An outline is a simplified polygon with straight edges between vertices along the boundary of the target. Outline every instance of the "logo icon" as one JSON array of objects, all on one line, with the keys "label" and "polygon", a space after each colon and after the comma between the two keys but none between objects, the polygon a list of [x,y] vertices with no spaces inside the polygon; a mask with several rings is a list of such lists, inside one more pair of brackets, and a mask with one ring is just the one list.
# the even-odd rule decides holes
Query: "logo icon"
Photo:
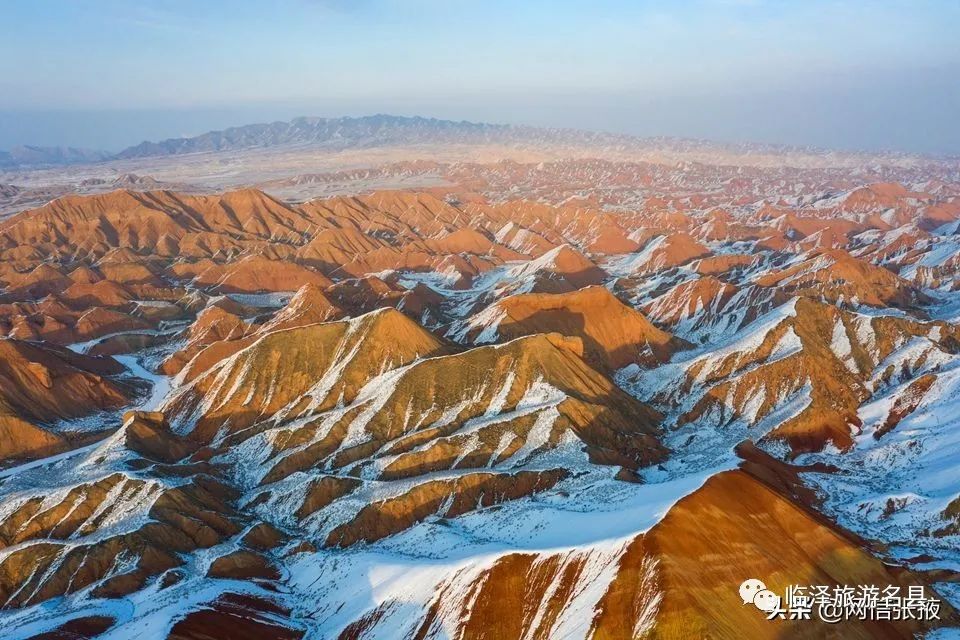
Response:
[{"label": "logo icon", "polygon": [[763,581],[756,579],[747,579],[739,586],[739,593],[744,605],[752,603],[756,608],[765,613],[772,614],[780,610],[781,601],[781,597],[772,591],[768,589]]},{"label": "logo icon", "polygon": [[766,613],[772,613],[778,611],[780,607],[781,599],[779,596],[772,591],[764,589],[757,592],[752,603],[760,610]]},{"label": "logo icon", "polygon": [[747,604],[753,603],[757,593],[766,590],[766,585],[761,580],[755,579],[747,579],[739,586],[739,593],[744,605]]}]

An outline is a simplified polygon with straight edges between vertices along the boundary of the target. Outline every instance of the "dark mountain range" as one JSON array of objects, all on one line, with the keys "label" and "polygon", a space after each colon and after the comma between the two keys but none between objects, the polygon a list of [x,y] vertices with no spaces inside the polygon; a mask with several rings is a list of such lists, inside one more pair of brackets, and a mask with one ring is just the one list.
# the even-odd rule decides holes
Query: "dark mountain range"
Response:
[{"label": "dark mountain range", "polygon": [[244,125],[205,133],[192,137],[172,138],[155,142],[145,141],[114,154],[65,148],[19,147],[8,152],[0,152],[0,167],[24,167],[75,164],[108,160],[123,160],[207,152],[239,151],[262,148],[316,146],[332,150],[400,145],[433,144],[555,144],[592,145],[636,144],[639,139],[628,136],[563,129],[554,129],[377,114],[372,116],[331,118],[301,117],[292,120]]},{"label": "dark mountain range", "polygon": [[112,157],[108,152],[102,151],[59,146],[53,147],[34,146],[20,145],[8,151],[0,151],[0,168],[32,166],[52,166],[87,163],[103,161]]},{"label": "dark mountain range", "polygon": [[229,151],[282,146],[315,145],[333,149],[373,147],[395,144],[415,144],[542,143],[607,144],[637,139],[628,136],[563,129],[554,129],[378,114],[360,117],[324,118],[300,117],[287,122],[282,121],[241,126],[210,132],[192,138],[174,138],[158,142],[145,142],[122,151],[115,157],[123,159],[203,152]]},{"label": "dark mountain range", "polygon": [[[332,118],[300,117],[287,121],[252,124],[211,131],[192,137],[171,138],[159,141],[145,141],[116,153],[63,147],[19,146],[7,152],[0,151],[0,168],[8,169],[60,166],[114,160],[131,160],[197,153],[235,152],[255,149],[308,147],[334,151],[353,149],[433,144],[460,145],[500,144],[518,147],[626,152],[680,154],[694,154],[701,162],[705,156],[711,163],[713,154],[757,155],[789,153],[823,155],[824,150],[759,143],[731,143],[672,137],[641,137],[624,134],[573,129],[535,127],[377,114],[369,116]],[[866,155],[850,152],[830,152],[833,163],[842,159],[875,162],[880,158],[895,162],[918,157],[892,153]]]}]

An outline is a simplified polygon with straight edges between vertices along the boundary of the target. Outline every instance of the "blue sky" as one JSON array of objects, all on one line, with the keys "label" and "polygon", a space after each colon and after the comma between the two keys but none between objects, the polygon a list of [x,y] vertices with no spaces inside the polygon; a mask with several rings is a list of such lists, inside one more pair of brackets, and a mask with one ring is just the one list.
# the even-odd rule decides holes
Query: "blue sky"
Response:
[{"label": "blue sky", "polygon": [[881,148],[960,153],[960,48],[956,35],[960,22],[960,2],[924,0],[717,0],[633,1],[314,0],[240,1],[0,0],[0,149],[17,144],[68,144],[115,149],[149,138],[196,134],[211,128],[304,115],[358,115],[378,112],[609,130],[646,135],[672,135],[852,148]]}]

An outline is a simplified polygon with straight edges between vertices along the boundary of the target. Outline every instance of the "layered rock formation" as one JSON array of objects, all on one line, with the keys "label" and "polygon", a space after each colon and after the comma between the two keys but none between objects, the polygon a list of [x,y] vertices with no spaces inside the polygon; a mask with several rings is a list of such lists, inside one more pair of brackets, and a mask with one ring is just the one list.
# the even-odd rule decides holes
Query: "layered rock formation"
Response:
[{"label": "layered rock formation", "polygon": [[[956,478],[960,345],[957,317],[960,188],[950,172],[936,164],[830,169],[582,160],[535,163],[401,163],[378,169],[272,180],[275,190],[396,175],[443,177],[423,189],[285,201],[252,188],[202,196],[158,189],[130,178],[130,190],[58,199],[0,222],[0,556],[0,625],[17,636],[365,638],[908,637],[959,624],[953,607],[960,484]],[[736,592],[746,578],[759,578],[779,594],[790,584],[923,586],[940,601],[940,620],[770,621]],[[269,128],[203,144],[235,144],[279,133]]]}]

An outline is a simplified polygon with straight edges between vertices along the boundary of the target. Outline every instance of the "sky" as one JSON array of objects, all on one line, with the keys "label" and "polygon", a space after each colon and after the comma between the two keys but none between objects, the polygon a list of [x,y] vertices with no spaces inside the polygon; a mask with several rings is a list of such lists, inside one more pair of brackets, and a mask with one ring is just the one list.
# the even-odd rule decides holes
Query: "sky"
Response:
[{"label": "sky", "polygon": [[384,113],[734,141],[766,142],[834,148],[960,154],[960,3],[956,0],[595,0],[588,2],[529,0],[202,0],[0,0],[0,150],[20,144],[77,146],[115,151],[143,140],[195,135],[211,129],[302,116],[334,116]]}]

